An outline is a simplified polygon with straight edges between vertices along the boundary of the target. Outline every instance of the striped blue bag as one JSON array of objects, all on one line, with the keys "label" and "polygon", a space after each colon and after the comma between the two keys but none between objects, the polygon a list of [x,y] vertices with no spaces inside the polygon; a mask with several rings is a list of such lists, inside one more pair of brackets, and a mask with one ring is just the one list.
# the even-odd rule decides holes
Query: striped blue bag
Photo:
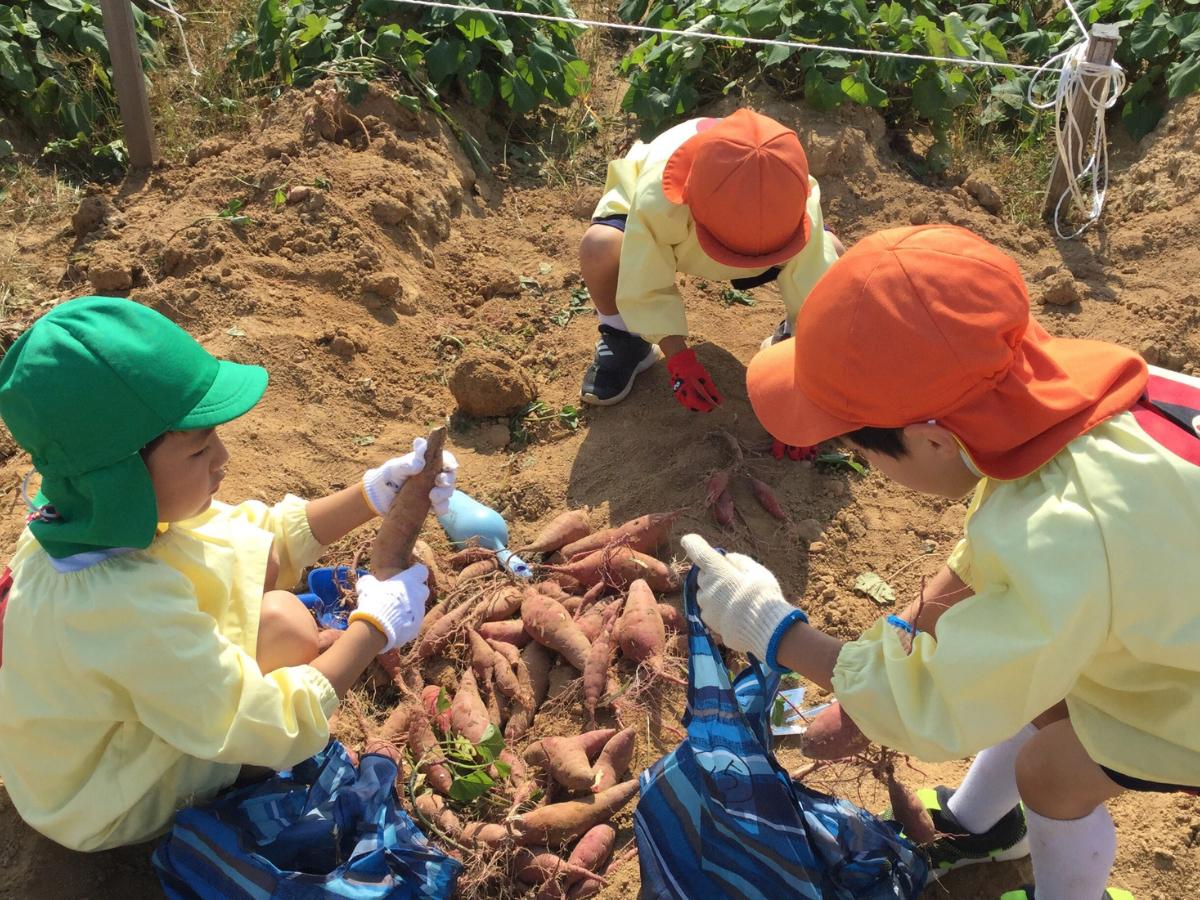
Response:
[{"label": "striped blue bag", "polygon": [[207,804],[181,810],[171,831],[151,857],[165,892],[171,900],[317,900],[321,898],[351,898],[355,900],[409,900],[451,897],[462,864],[432,847],[398,804],[393,786],[397,776],[397,764],[382,755],[364,755],[356,768],[340,743],[334,740],[320,753],[286,772],[261,782],[228,791]]},{"label": "striped blue bag", "polygon": [[925,883],[928,866],[922,854],[900,835],[898,827],[851,804],[793,782],[771,752],[770,711],[781,678],[755,661],[732,683],[717,647],[700,618],[695,598],[697,569],[693,568],[685,583],[684,600],[689,633],[688,705],[683,720],[688,735],[681,745],[642,773],[635,825],[644,897],[702,900],[777,900],[782,897],[812,900],[894,900],[917,897]]}]

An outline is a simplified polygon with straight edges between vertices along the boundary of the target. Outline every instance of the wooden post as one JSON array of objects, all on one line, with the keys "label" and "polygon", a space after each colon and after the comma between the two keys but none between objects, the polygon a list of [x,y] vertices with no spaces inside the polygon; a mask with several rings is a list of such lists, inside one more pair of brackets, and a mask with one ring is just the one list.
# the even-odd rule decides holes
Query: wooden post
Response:
[{"label": "wooden post", "polygon": [[[1070,117],[1076,122],[1083,139],[1080,146],[1076,147],[1076,159],[1071,161],[1073,171],[1079,172],[1085,162],[1088,138],[1094,133],[1096,110],[1091,98],[1098,85],[1106,76],[1085,76],[1083,85],[1084,91],[1078,96],[1069,112]],[[1107,65],[1112,62],[1119,39],[1118,26],[1111,24],[1096,24],[1092,27],[1085,60],[1098,65]],[[1057,154],[1050,178],[1043,214],[1047,218],[1052,220],[1060,200],[1068,189],[1069,180],[1068,171]]]},{"label": "wooden post", "polygon": [[100,0],[103,24],[108,46],[125,139],[132,167],[136,169],[151,167],[158,159],[158,152],[154,137],[144,74],[136,37],[131,0]]}]

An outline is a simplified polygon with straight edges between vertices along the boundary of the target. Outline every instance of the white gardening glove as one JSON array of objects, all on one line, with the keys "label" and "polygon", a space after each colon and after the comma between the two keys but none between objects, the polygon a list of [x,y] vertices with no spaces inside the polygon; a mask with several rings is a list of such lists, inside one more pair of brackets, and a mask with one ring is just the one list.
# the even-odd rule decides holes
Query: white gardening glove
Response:
[{"label": "white gardening glove", "polygon": [[[387,460],[381,466],[368,470],[363,476],[362,483],[364,494],[370,507],[379,515],[386,515],[405,479],[424,470],[426,438],[416,438],[413,442],[413,449],[410,453]],[[439,474],[429,495],[436,515],[445,515],[449,510],[449,501],[454,489],[457,466],[456,458],[448,451],[442,451],[442,466],[444,471]]]},{"label": "white gardening glove", "polygon": [[686,554],[699,569],[697,599],[702,619],[730,649],[750,653],[772,668],[781,669],[775,658],[779,636],[797,620],[807,621],[805,614],[785,600],[778,582],[771,572],[749,557],[739,554],[722,555],[697,534],[683,536],[681,543]]},{"label": "white gardening glove", "polygon": [[349,621],[363,620],[387,636],[387,644],[382,652],[398,648],[412,640],[416,635],[422,622],[429,593],[427,582],[429,571],[424,565],[416,564],[383,582],[370,575],[361,576],[357,582],[357,608],[349,615]]}]

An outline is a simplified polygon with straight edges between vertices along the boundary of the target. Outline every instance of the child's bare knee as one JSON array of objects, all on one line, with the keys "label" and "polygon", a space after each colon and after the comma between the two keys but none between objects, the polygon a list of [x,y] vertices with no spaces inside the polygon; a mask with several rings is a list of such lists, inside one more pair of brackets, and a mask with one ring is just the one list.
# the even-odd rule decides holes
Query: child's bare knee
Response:
[{"label": "child's bare knee", "polygon": [[581,267],[586,269],[602,266],[610,266],[615,267],[619,265],[623,234],[620,230],[604,225],[592,225],[586,231],[581,241],[579,250]]},{"label": "child's bare knee", "polygon": [[301,601],[289,591],[274,590],[263,594],[257,643],[256,657],[262,672],[268,672],[278,668],[309,663],[318,656],[318,630],[315,620]]}]

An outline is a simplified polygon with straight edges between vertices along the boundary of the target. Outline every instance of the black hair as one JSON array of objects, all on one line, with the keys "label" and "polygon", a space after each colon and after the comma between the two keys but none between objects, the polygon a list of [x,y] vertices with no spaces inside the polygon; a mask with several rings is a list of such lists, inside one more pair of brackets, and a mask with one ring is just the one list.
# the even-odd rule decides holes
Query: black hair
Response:
[{"label": "black hair", "polygon": [[878,452],[892,458],[901,458],[907,455],[907,450],[904,441],[902,428],[885,428],[866,426],[841,436],[861,449]]}]

